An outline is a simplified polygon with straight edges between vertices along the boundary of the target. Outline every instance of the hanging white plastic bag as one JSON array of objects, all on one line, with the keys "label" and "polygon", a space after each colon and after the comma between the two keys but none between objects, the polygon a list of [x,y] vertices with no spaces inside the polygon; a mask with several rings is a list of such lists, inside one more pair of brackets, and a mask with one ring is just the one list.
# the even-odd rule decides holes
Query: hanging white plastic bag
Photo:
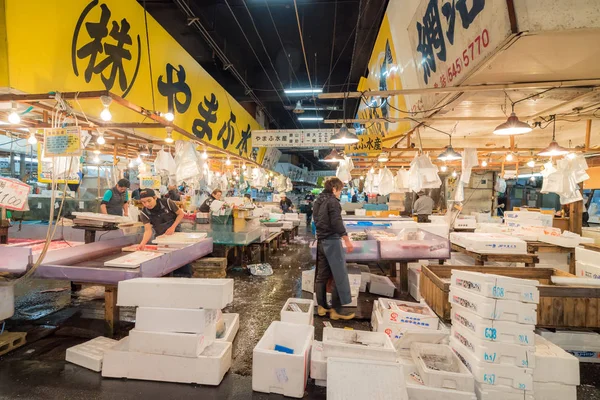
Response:
[{"label": "hanging white plastic bag", "polygon": [[155,170],[157,174],[164,175],[176,175],[176,166],[175,161],[170,153],[165,151],[161,147],[161,150],[157,154],[154,163]]},{"label": "hanging white plastic bag", "polygon": [[464,201],[464,185],[462,181],[460,179],[456,181],[456,185],[455,198],[454,197],[455,202],[459,202],[460,203]]},{"label": "hanging white plastic bag", "polygon": [[494,190],[499,193],[505,193],[507,188],[506,181],[502,178],[499,176],[498,175],[494,186]]},{"label": "hanging white plastic bag", "polygon": [[389,171],[387,167],[382,170],[381,175],[381,180],[379,184],[379,188],[378,190],[379,194],[385,196],[393,192],[395,188],[394,176],[390,170]]},{"label": "hanging white plastic bag", "polygon": [[200,178],[202,175],[202,171],[200,167],[201,163],[195,148],[195,143],[188,141],[178,141],[175,142],[175,154],[176,174],[177,182],[180,183],[186,180],[194,178]]},{"label": "hanging white plastic bag", "polygon": [[290,178],[288,177],[286,180],[286,190],[287,192],[291,192],[293,189],[293,184]]},{"label": "hanging white plastic bag", "polygon": [[470,181],[472,168],[478,165],[479,161],[478,160],[478,156],[476,148],[465,148],[463,152],[462,165],[461,181],[465,184],[469,184]]},{"label": "hanging white plastic bag", "polygon": [[351,159],[347,157],[344,157],[344,160],[341,161],[338,166],[336,170],[336,177],[338,177],[342,182],[346,183],[350,181],[351,179],[351,171],[350,167]]},{"label": "hanging white plastic bag", "polygon": [[403,168],[399,170],[398,170],[397,174],[395,178],[395,192],[400,193],[404,193],[409,191],[409,171]]}]

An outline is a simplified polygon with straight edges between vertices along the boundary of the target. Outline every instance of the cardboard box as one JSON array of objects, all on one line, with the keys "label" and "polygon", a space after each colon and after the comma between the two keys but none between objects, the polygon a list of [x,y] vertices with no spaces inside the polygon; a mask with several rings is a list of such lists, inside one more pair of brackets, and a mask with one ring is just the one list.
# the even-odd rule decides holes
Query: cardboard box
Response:
[{"label": "cardboard box", "polygon": [[118,296],[117,305],[122,306],[179,308],[197,309],[201,308],[219,310],[224,308],[233,301],[233,279],[194,279],[161,277],[163,278],[136,278],[118,282]]},{"label": "cardboard box", "polygon": [[[273,321],[253,351],[252,387],[254,391],[266,393],[276,393],[289,397],[302,398],[305,392],[310,364],[310,351],[314,335],[314,326],[304,325]],[[273,350],[275,345],[283,346],[293,350],[293,355]]]},{"label": "cardboard box", "polygon": [[191,383],[206,385],[219,385],[226,373],[231,367],[232,355],[231,343],[216,342],[206,348],[198,358],[191,358],[152,354],[129,351],[129,337],[126,337],[110,350],[105,353],[104,364],[102,372],[103,377],[136,379],[168,382]]}]

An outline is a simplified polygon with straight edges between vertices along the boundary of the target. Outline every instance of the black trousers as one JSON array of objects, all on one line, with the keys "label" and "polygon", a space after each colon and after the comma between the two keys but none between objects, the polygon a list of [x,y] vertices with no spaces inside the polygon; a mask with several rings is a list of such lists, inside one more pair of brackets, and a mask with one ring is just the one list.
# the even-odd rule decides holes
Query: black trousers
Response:
[{"label": "black trousers", "polygon": [[417,222],[420,223],[427,223],[431,222],[427,214],[420,214],[418,215],[417,216]]},{"label": "black trousers", "polygon": [[[324,308],[329,308],[326,296],[327,285],[330,279],[333,279],[333,274],[330,266],[324,251],[322,242],[318,241],[317,248],[317,259],[315,275],[315,291],[318,305]],[[341,302],[335,282],[334,280],[331,286],[332,298],[332,308],[339,310],[341,307]]]}]

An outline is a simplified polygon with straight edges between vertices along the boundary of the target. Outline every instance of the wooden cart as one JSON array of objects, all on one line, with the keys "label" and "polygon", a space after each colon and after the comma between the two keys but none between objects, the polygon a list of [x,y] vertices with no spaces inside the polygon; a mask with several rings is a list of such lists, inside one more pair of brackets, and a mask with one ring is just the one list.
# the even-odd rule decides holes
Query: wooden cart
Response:
[{"label": "wooden cart", "polygon": [[553,268],[485,267],[477,266],[473,267],[457,266],[430,266],[422,266],[420,282],[420,293],[427,303],[436,313],[439,317],[446,321],[451,320],[451,305],[449,301],[450,279],[452,269],[494,274],[525,279],[533,279],[539,281],[540,302],[537,311],[537,327],[554,328],[600,328],[600,288],[569,286],[556,286],[551,283],[551,276],[574,277],[576,276]]}]

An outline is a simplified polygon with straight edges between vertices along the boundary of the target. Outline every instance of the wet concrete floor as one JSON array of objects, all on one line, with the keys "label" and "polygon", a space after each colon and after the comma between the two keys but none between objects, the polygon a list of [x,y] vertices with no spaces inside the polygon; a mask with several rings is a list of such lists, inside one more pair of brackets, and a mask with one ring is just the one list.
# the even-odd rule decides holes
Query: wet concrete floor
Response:
[{"label": "wet concrete floor", "polygon": [[[0,357],[0,399],[184,399],[194,397],[204,399],[275,399],[283,396],[252,392],[252,351],[271,322],[279,319],[280,310],[288,297],[308,297],[301,290],[301,271],[311,268],[313,264],[308,246],[309,236],[301,236],[269,259],[275,273],[268,277],[254,277],[241,270],[230,271],[228,277],[235,279],[234,303],[224,311],[240,313],[240,329],[234,342],[232,368],[218,388],[193,385],[116,379],[103,379],[99,374],[64,361],[67,348],[103,334],[103,300],[91,298],[104,292],[88,289],[85,297],[72,297],[66,281],[31,280],[16,288],[15,316],[7,322],[7,330],[28,332],[27,345]],[[592,364],[581,364],[582,384],[578,389],[578,400],[600,400],[600,366]],[[348,322],[331,321],[334,327],[349,327],[359,330],[370,330],[370,318],[372,302],[377,296],[361,293],[357,313],[360,319]],[[117,338],[124,337],[133,326],[135,315],[133,308],[123,308]],[[326,390],[315,386],[311,380],[307,387],[306,399],[326,399]],[[321,340],[324,319],[315,316],[315,338]],[[372,272],[380,272],[375,265]]]}]

